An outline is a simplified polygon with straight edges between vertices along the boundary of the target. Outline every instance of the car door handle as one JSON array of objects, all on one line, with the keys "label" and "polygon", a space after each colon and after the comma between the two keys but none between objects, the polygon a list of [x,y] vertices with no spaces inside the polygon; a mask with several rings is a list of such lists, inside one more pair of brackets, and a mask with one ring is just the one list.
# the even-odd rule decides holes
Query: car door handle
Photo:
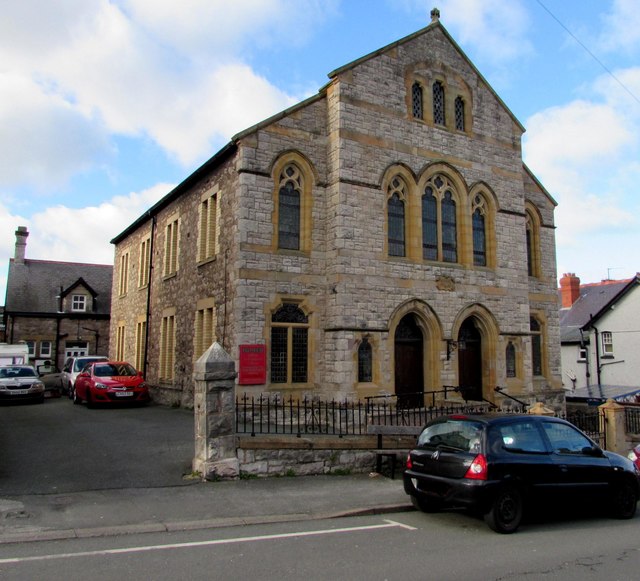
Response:
[{"label": "car door handle", "polygon": [[568,466],[566,465],[559,465],[560,471],[563,472],[568,472]]}]

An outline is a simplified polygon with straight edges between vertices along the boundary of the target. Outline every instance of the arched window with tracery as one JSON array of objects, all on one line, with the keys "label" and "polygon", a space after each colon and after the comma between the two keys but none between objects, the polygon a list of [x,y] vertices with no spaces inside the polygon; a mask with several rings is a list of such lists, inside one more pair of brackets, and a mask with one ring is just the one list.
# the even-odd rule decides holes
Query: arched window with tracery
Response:
[{"label": "arched window with tracery", "polygon": [[432,88],[433,94],[433,119],[435,124],[441,125],[445,125],[445,93],[444,86],[441,81],[435,81]]},{"label": "arched window with tracery", "polygon": [[293,303],[284,303],[272,314],[271,323],[271,383],[306,383],[308,373],[308,335],[309,321],[308,317],[298,305]]},{"label": "arched window with tracery", "polygon": [[473,262],[475,266],[487,266],[487,242],[486,223],[487,207],[485,199],[480,195],[476,195],[473,200],[472,207],[472,227],[473,249]]},{"label": "arched window with tracery", "polygon": [[398,175],[392,179],[388,189],[388,200],[387,204],[388,224],[388,252],[389,256],[405,256],[406,252],[405,227],[405,214],[406,184]]},{"label": "arched window with tracery", "polygon": [[282,249],[299,250],[300,246],[301,220],[301,201],[303,189],[303,180],[301,172],[295,164],[288,164],[283,170],[280,176],[278,192],[278,248]]},{"label": "arched window with tracery", "polygon": [[415,82],[412,87],[412,113],[414,118],[419,119],[423,119],[423,89],[419,82]]},{"label": "arched window with tracery", "polygon": [[452,184],[440,174],[430,180],[425,187],[422,199],[422,234],[423,258],[427,260],[434,260],[446,262],[458,262],[458,249],[457,205]]}]

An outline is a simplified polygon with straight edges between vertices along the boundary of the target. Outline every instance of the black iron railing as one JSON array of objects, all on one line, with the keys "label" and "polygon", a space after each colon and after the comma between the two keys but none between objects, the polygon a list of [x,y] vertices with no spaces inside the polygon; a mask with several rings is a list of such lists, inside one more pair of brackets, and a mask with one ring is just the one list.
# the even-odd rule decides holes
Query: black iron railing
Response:
[{"label": "black iron railing", "polygon": [[300,400],[273,395],[249,396],[245,394],[236,398],[236,432],[243,434],[288,434],[297,436],[319,434],[343,436],[350,435],[365,435],[371,432],[369,428],[373,426],[410,426],[421,427],[429,421],[443,415],[458,413],[482,413],[490,410],[487,405],[452,404],[440,406],[432,406],[408,407],[397,402],[394,396],[383,396],[379,398],[368,398],[364,403],[360,400],[325,401],[315,398],[304,398]]},{"label": "black iron railing", "polygon": [[625,405],[625,427],[626,433],[635,434],[640,434],[640,407]]}]

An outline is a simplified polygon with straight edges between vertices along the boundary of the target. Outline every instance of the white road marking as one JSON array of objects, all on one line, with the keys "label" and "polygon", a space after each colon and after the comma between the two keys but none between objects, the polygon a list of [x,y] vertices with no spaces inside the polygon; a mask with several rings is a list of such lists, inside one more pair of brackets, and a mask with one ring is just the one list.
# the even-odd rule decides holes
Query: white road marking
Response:
[{"label": "white road marking", "polygon": [[24,557],[4,558],[0,559],[0,564],[12,564],[37,561],[95,556],[100,556],[144,552],[200,547],[281,539],[363,531],[388,528],[402,528],[410,530],[416,530],[416,528],[393,521],[385,519],[384,524],[321,530],[315,531],[304,531],[288,533],[233,538],[170,544],[132,547],[115,549],[108,549],[70,553],[64,553]]}]

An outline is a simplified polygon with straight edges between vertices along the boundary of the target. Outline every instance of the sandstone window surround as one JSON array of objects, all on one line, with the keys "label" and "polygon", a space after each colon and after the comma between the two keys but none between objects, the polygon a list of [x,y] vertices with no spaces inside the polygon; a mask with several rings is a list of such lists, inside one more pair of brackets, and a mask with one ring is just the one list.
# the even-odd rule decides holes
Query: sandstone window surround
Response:
[{"label": "sandstone window surround", "polygon": [[472,126],[471,107],[471,89],[461,79],[449,80],[439,73],[431,80],[422,73],[416,71],[408,74],[406,81],[407,93],[406,102],[410,118],[454,132],[459,133],[469,134]]},{"label": "sandstone window surround", "polygon": [[175,213],[167,222],[165,229],[164,260],[163,276],[166,278],[176,275],[179,267],[179,262],[178,258],[179,254],[179,216]]},{"label": "sandstone window surround", "polygon": [[139,262],[138,285],[139,288],[144,288],[148,286],[149,282],[150,261],[151,257],[150,253],[151,247],[151,239],[149,235],[140,242],[139,255]]},{"label": "sandstone window surround", "polygon": [[135,344],[135,355],[134,362],[136,369],[140,371],[145,369],[146,334],[147,334],[147,320],[143,317],[139,317],[136,323]]},{"label": "sandstone window surround", "polygon": [[175,346],[176,320],[175,309],[164,309],[161,321],[160,343],[159,364],[159,379],[164,383],[173,382],[175,373],[174,371],[175,363]]},{"label": "sandstone window surround", "polygon": [[279,384],[307,384],[309,375],[309,329],[310,325],[309,316],[303,309],[301,305],[294,302],[283,301],[271,316],[271,382]]},{"label": "sandstone window surround", "polygon": [[208,298],[197,301],[194,326],[194,360],[199,359],[202,354],[211,346],[216,339],[216,313],[215,302],[213,298]]},{"label": "sandstone window surround", "polygon": [[115,358],[120,361],[125,360],[126,330],[126,325],[125,321],[119,321],[116,328],[116,343]]},{"label": "sandstone window surround", "polygon": [[273,252],[310,254],[311,249],[312,221],[312,190],[315,174],[313,167],[303,155],[294,151],[289,151],[280,156],[273,165],[272,176],[274,184],[273,199]]},{"label": "sandstone window surround", "polygon": [[358,383],[371,383],[373,380],[373,352],[372,347],[367,337],[364,337],[361,342],[358,348]]},{"label": "sandstone window surround", "polygon": [[119,266],[119,284],[118,288],[120,297],[126,295],[128,291],[129,277],[129,266],[130,256],[128,251],[122,253],[120,257]]},{"label": "sandstone window surround", "polygon": [[532,371],[533,377],[541,377],[546,376],[545,339],[545,326],[543,321],[540,316],[536,314],[531,314],[530,319],[531,353]]},{"label": "sandstone window surround", "polygon": [[391,258],[406,258],[415,262],[433,262],[462,264],[479,268],[496,268],[496,248],[495,219],[497,208],[494,194],[486,184],[480,181],[469,190],[461,176],[447,164],[437,163],[429,167],[417,181],[409,169],[399,164],[388,168],[382,181],[382,186],[386,193],[386,253]]},{"label": "sandstone window surround", "polygon": [[541,273],[540,235],[541,225],[541,218],[535,207],[530,202],[526,202],[525,211],[526,245],[528,274],[530,277],[541,278]]},{"label": "sandstone window surround", "polygon": [[217,187],[202,195],[200,202],[199,211],[198,255],[197,259],[199,263],[211,260],[219,253],[220,194]]}]

